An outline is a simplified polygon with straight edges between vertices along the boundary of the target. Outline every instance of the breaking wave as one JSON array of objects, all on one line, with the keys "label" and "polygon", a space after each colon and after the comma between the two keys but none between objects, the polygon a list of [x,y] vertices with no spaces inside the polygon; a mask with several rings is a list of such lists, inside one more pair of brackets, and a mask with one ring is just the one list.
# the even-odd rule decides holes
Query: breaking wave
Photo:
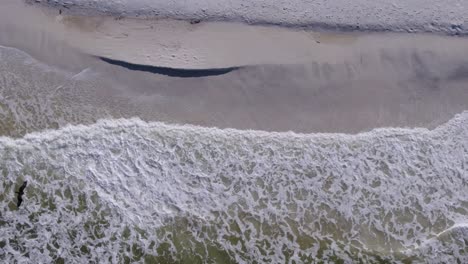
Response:
[{"label": "breaking wave", "polygon": [[[357,135],[276,133],[170,125],[155,122],[149,123],[136,119],[102,120],[92,125],[69,126],[56,130],[32,133],[18,139],[0,138],[0,168],[4,180],[1,185],[0,258],[10,263],[31,259],[47,263],[55,261],[103,263],[109,262],[184,263],[299,263],[316,260],[354,262],[421,261],[430,253],[435,262],[467,261],[466,246],[462,243],[468,239],[465,225],[468,214],[467,182],[468,172],[468,113],[464,112],[436,130],[418,129],[378,129]],[[18,211],[15,205],[14,191],[24,179],[28,181],[24,204]]]}]

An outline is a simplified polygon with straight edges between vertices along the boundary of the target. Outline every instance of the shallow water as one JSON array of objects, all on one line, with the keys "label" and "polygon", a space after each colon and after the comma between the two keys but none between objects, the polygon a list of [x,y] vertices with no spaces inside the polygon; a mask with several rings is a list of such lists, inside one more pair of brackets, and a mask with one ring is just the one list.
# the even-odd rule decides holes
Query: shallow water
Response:
[{"label": "shallow water", "polygon": [[[424,129],[381,129],[359,135],[329,134],[307,135],[216,129],[148,123],[135,119],[102,121],[90,126],[71,126],[61,129],[31,134],[21,139],[2,138],[0,142],[1,164],[3,177],[1,202],[2,214],[2,258],[8,262],[21,261],[29,258],[44,262],[63,260],[85,262],[153,261],[170,263],[177,262],[251,263],[255,262],[294,263],[337,260],[369,262],[423,260],[429,255],[437,262],[452,262],[457,259],[466,261],[466,240],[468,149],[468,114],[463,113],[445,125],[431,131]],[[17,211],[14,204],[13,191],[23,180],[29,181],[24,206]]]},{"label": "shallow water", "polygon": [[[468,220],[468,120],[464,61],[416,51],[381,52],[379,59],[366,60],[350,75],[338,65],[317,63],[306,66],[257,66],[219,77],[184,80],[128,72],[85,58],[67,68],[44,62],[17,48],[0,47],[0,152],[0,168],[3,179],[0,189],[0,259],[6,263],[70,263],[359,263],[444,263],[467,262]],[[307,131],[334,131],[355,132],[383,125],[418,125],[432,127],[411,129],[383,128],[356,134],[303,134],[254,131],[250,128]],[[314,112],[300,96],[334,103],[323,112]],[[24,180],[28,181],[24,202],[20,209],[16,209],[14,192]],[[261,82],[283,73],[284,85],[268,91]],[[385,72],[382,90],[378,78],[367,82],[375,65],[381,66],[377,71]],[[246,128],[246,130],[223,129],[171,124],[186,123]],[[311,91],[299,83],[309,80],[304,75],[320,84]],[[268,111],[273,99],[288,115]],[[238,80],[238,86],[217,87],[231,80]],[[289,83],[294,97],[281,90]],[[239,86],[245,97],[238,97]],[[361,109],[361,102],[372,102]],[[368,97],[359,100],[353,94]],[[303,124],[310,117],[316,121]]]}]

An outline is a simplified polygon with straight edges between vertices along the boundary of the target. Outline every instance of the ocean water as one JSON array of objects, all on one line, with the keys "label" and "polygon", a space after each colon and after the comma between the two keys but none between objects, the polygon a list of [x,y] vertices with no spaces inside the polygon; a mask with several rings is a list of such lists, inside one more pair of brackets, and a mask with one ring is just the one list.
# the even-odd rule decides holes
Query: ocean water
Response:
[{"label": "ocean water", "polygon": [[[120,108],[99,108],[95,94],[88,92],[95,83],[86,81],[94,76],[92,71],[85,69],[77,75],[42,64],[16,49],[1,48],[0,58],[0,171],[2,178],[0,186],[0,260],[5,263],[101,263],[458,263],[468,263],[468,112],[463,112],[434,129],[381,128],[358,134],[299,134],[211,128],[144,121],[138,118],[130,118],[132,113],[118,115]],[[28,181],[23,205],[17,210],[14,192],[24,180]],[[80,94],[83,101],[72,100],[74,94]],[[19,65],[34,65],[33,68],[15,68]],[[69,89],[67,93],[53,93],[65,88]],[[22,64],[8,63],[20,60]],[[32,69],[42,68],[41,73]]]}]

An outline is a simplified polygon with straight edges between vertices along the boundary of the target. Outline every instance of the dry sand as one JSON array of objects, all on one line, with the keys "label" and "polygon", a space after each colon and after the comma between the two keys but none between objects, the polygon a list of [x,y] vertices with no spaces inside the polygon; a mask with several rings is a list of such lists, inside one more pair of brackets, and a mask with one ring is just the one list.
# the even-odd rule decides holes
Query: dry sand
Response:
[{"label": "dry sand", "polygon": [[[188,21],[160,19],[143,19],[105,16],[73,16],[63,15],[56,9],[40,9],[29,6],[25,7],[16,0],[6,0],[2,8],[0,20],[1,24],[14,24],[31,30],[46,32],[58,39],[86,53],[134,63],[179,68],[216,68],[249,65],[276,64],[301,64],[313,62],[326,63],[342,63],[353,58],[355,54],[363,51],[374,53],[383,48],[398,49],[412,47],[423,50],[452,53],[466,51],[465,47],[468,41],[461,38],[449,38],[444,36],[401,34],[375,34],[316,32],[298,29],[269,26],[251,26],[239,23],[217,22],[202,22],[194,25]],[[18,19],[20,13],[24,14]]]},{"label": "dry sand", "polygon": [[[219,22],[191,24],[186,21],[164,20],[150,20],[107,17],[83,17],[60,15],[56,9],[41,9],[23,6],[16,1],[8,0],[0,3],[0,44],[21,48],[41,61],[79,72],[88,66],[109,80],[97,88],[105,90],[105,97],[95,102],[104,108],[126,100],[124,107],[110,114],[115,117],[138,116],[146,120],[161,120],[169,122],[188,123],[210,126],[280,131],[291,130],[299,132],[356,132],[384,126],[421,126],[434,127],[468,108],[468,59],[463,56],[468,53],[468,39],[429,35],[399,34],[371,34],[310,32],[302,30]],[[80,52],[140,64],[178,68],[200,69],[239,66],[247,66],[221,76],[196,78],[176,78],[143,72],[137,72],[106,64],[80,54]]]},{"label": "dry sand", "polygon": [[401,32],[421,32],[440,33],[454,35],[468,35],[468,21],[466,17],[468,6],[465,0],[396,0],[386,1],[364,0],[259,0],[199,0],[195,1],[177,0],[34,0],[25,0],[35,4],[62,8],[66,13],[112,15],[131,17],[149,17],[168,18],[184,20],[225,21],[236,21],[251,24],[264,24],[294,27],[304,27],[317,30],[326,29],[345,31]]}]

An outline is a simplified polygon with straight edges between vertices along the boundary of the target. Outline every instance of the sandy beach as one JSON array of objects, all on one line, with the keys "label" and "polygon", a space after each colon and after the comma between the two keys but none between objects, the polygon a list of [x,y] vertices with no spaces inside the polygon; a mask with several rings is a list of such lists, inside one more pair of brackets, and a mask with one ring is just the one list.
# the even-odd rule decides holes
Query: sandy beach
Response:
[{"label": "sandy beach", "polygon": [[[15,47],[25,51],[40,61],[79,73],[82,69],[91,68],[101,77],[87,80],[94,88],[86,93],[107,95],[89,103],[116,117],[138,116],[145,119],[210,126],[273,131],[320,132],[356,132],[381,127],[412,127],[416,126],[435,127],[468,108],[467,77],[467,59],[460,54],[468,54],[468,38],[423,34],[372,33],[374,34],[317,32],[268,26],[251,26],[237,23],[217,22],[203,22],[192,25],[189,21],[106,17],[84,17],[59,14],[58,9],[46,9],[23,5],[15,1],[3,1],[0,13],[0,45]],[[179,69],[211,69],[236,67],[219,76],[192,78],[180,78],[133,70],[103,62],[93,55],[131,64]],[[28,13],[20,20],[14,18],[20,13]],[[127,102],[115,108],[115,100]]]},{"label": "sandy beach", "polygon": [[278,25],[284,27],[300,27],[312,30],[353,31],[387,32],[438,33],[450,35],[466,35],[468,31],[468,22],[465,15],[468,11],[468,7],[464,0],[449,0],[442,2],[435,0],[402,0],[384,1],[362,0],[349,1],[339,0],[320,0],[310,1],[296,0],[282,1],[260,0],[255,1],[245,0],[202,0],[197,2],[154,0],[108,0],[104,1],[86,0],[27,0],[27,2],[52,7],[57,9],[61,8],[66,13],[86,15],[108,15],[120,17],[159,18],[169,18],[188,21],[192,20],[240,22],[248,24],[259,24]]},{"label": "sandy beach", "polygon": [[391,1],[297,0],[205,0],[201,1],[125,0],[0,0],[0,169],[0,260],[6,263],[214,263],[218,264],[269,263],[468,263],[466,245],[468,230],[468,68],[467,7],[463,0],[399,0]]},{"label": "sandy beach", "polygon": [[[413,48],[417,50],[431,52],[435,50],[443,56],[457,53],[462,54],[466,43],[465,38],[451,38],[426,34],[383,34],[356,32],[352,33],[342,33],[330,31],[313,31],[301,28],[270,26],[255,26],[242,23],[217,21],[208,23],[198,19],[196,24],[191,20],[176,20],[168,18],[141,18],[103,15],[76,15],[79,11],[73,12],[78,7],[71,7],[64,9],[53,8],[49,9],[38,5],[23,6],[21,2],[9,0],[3,3],[2,25],[12,24],[33,31],[43,32],[52,38],[65,43],[85,53],[124,61],[132,63],[177,68],[217,68],[237,66],[280,64],[306,64],[314,62],[320,63],[339,64],[355,59],[356,54],[364,53],[373,55],[384,49],[391,51]],[[29,13],[21,20],[16,19],[19,13]]]}]

